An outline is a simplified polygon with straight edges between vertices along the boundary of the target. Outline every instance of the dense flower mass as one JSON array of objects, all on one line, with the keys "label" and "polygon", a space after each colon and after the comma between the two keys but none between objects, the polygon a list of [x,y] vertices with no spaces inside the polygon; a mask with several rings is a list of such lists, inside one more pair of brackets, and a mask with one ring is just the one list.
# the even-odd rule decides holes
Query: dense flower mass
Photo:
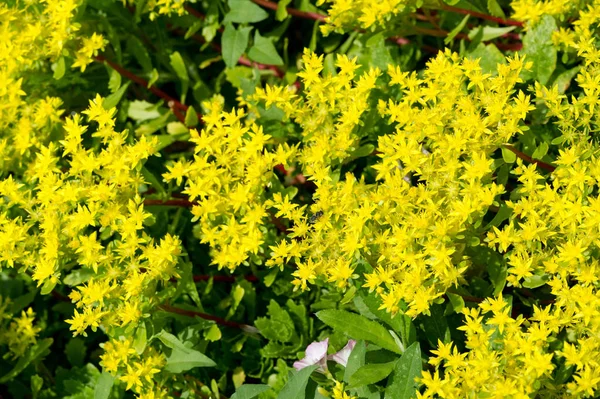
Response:
[{"label": "dense flower mass", "polygon": [[529,0],[469,2],[240,0],[195,1],[31,0],[0,3],[0,347],[0,397],[31,398],[300,398],[586,398],[600,395],[600,263],[600,147],[598,142],[600,83],[600,3],[592,1]]}]

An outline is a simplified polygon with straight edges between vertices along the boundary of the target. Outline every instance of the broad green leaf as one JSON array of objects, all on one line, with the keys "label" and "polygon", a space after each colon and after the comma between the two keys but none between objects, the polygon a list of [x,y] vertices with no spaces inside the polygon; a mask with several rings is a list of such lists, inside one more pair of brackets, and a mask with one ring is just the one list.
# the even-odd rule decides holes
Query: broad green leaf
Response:
[{"label": "broad green leaf", "polygon": [[425,333],[427,340],[433,345],[437,345],[438,340],[445,342],[450,342],[450,330],[446,318],[444,317],[441,305],[434,304],[430,308],[430,316],[421,315],[419,319],[422,321],[422,327]]},{"label": "broad green leaf", "polygon": [[381,347],[396,353],[401,353],[400,349],[396,343],[392,335],[382,326],[378,323],[370,320],[363,316],[342,310],[329,309],[317,312],[317,317],[322,321],[337,331],[342,332],[355,339],[363,339],[373,343]]},{"label": "broad green leaf", "polygon": [[134,100],[129,103],[128,112],[128,117],[137,121],[143,121],[158,118],[162,115],[158,110],[159,106],[158,104],[154,104],[144,101]]},{"label": "broad green leaf", "polygon": [[542,275],[535,275],[526,277],[522,285],[526,288],[533,289],[540,287],[546,284],[550,277],[547,273]]},{"label": "broad green leaf", "polygon": [[174,373],[180,373],[196,367],[212,367],[216,366],[216,363],[205,355],[197,351],[189,349],[183,350],[178,347],[173,349],[171,354],[167,359],[165,370]]},{"label": "broad green leaf", "polygon": [[66,68],[65,65],[65,61],[64,57],[60,57],[52,66],[53,72],[53,77],[55,80],[59,80],[64,76]]},{"label": "broad green leaf", "polygon": [[528,30],[523,39],[523,48],[521,54],[525,56],[525,62],[532,61],[533,65],[531,71],[523,71],[522,76],[525,80],[534,79],[543,84],[547,83],[555,69],[557,60],[557,50],[553,44],[552,39],[553,32],[558,28],[553,17],[549,15],[544,15],[533,27]]},{"label": "broad green leaf", "polygon": [[305,399],[306,393],[306,389],[310,376],[314,370],[318,369],[318,365],[313,365],[304,368],[295,373],[288,381],[282,389],[276,399]]},{"label": "broad green leaf", "polygon": [[202,353],[187,347],[175,336],[163,330],[155,336],[157,338],[166,346],[172,349],[172,353],[167,359],[165,370],[174,373],[180,373],[196,367],[212,367],[217,366],[215,362]]},{"label": "broad green leaf", "polygon": [[417,385],[414,378],[420,377],[422,368],[421,352],[419,344],[420,343],[416,342],[409,346],[396,364],[393,372],[386,387],[384,399],[410,399],[414,397],[416,393],[416,389]]},{"label": "broad green leaf", "polygon": [[401,313],[400,312],[394,315],[379,308],[381,305],[381,301],[374,292],[369,294],[362,294],[361,299],[371,313],[390,327],[397,333],[399,334],[403,344],[407,347],[416,340],[416,330],[411,318]]},{"label": "broad green leaf", "polygon": [[243,385],[239,387],[236,391],[229,399],[251,399],[255,398],[262,393],[267,391],[271,389],[270,385],[262,384],[253,384],[249,385]]},{"label": "broad green leaf", "polygon": [[103,99],[103,107],[107,110],[109,110],[117,106],[121,99],[125,93],[131,82],[128,81],[116,91],[110,95]]},{"label": "broad green leaf", "polygon": [[254,23],[259,22],[267,18],[269,14],[259,6],[248,0],[228,0],[228,3],[230,10],[225,16],[223,23],[227,23],[231,22],[236,23]]},{"label": "broad green leaf", "polygon": [[95,387],[94,394],[94,399],[108,399],[110,395],[112,387],[114,383],[115,378],[107,372],[103,372],[98,379]]},{"label": "broad green leaf", "polygon": [[223,59],[227,67],[231,68],[235,66],[247,47],[250,33],[253,27],[240,27],[239,29],[235,29],[232,24],[228,23],[225,26],[222,36],[222,53]]},{"label": "broad green leaf", "polygon": [[354,388],[376,383],[384,379],[393,371],[397,361],[390,361],[392,362],[383,363],[367,364],[357,370],[350,378],[350,382],[349,387]]},{"label": "broad green leaf", "polygon": [[498,71],[497,64],[506,64],[506,59],[502,52],[493,44],[487,44],[480,43],[474,50],[467,54],[467,57],[471,59],[480,59],[479,63],[482,69],[483,73],[489,73],[493,75],[497,75]]},{"label": "broad green leaf", "polygon": [[451,43],[454,38],[463,30],[466,25],[467,22],[470,17],[470,15],[465,15],[465,16],[457,26],[449,32],[447,36],[444,40],[444,43],[447,44]]},{"label": "broad green leaf", "polygon": [[255,33],[253,46],[249,49],[248,53],[248,57],[252,60],[259,63],[271,65],[283,65],[283,61],[279,55],[272,41],[268,38],[262,37],[257,30]]}]

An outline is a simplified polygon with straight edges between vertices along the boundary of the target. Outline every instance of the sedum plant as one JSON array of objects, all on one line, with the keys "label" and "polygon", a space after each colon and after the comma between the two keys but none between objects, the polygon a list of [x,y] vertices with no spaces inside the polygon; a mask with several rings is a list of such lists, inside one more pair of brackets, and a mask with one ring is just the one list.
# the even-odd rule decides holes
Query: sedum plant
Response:
[{"label": "sedum plant", "polygon": [[175,1],[52,0],[8,1],[0,4],[0,208],[0,396],[19,398],[322,398],[348,399],[596,397],[600,382],[598,363],[597,193],[598,4],[591,2],[468,0],[442,2],[261,0]]}]

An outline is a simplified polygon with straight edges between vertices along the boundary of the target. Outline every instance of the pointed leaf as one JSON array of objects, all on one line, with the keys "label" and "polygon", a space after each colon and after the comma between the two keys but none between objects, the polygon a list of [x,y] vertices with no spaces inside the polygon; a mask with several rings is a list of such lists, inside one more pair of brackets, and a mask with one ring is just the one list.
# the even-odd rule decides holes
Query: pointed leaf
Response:
[{"label": "pointed leaf", "polygon": [[422,366],[420,344],[416,342],[408,347],[400,359],[397,363],[386,388],[384,399],[410,399],[414,397],[416,392],[416,385],[415,378],[421,376]]},{"label": "pointed leaf", "polygon": [[341,310],[330,309],[321,311],[316,314],[319,319],[334,329],[347,335],[355,339],[363,339],[371,342],[381,347],[396,353],[401,353],[400,349],[396,343],[392,335],[382,326],[378,323],[370,320],[363,316],[353,313]]}]

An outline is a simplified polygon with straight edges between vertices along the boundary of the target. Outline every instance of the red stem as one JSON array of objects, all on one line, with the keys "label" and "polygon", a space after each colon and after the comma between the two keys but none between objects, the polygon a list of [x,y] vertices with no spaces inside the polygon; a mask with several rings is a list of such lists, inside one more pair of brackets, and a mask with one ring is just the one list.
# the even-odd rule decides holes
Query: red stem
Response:
[{"label": "red stem", "polygon": [[[175,110],[187,111],[189,107],[187,105],[183,104],[165,92],[156,87],[152,86],[148,88],[148,81],[129,71],[118,64],[105,58],[104,56],[100,55],[95,57],[95,61],[107,64],[122,76],[144,87],[160,98],[166,101],[168,106],[172,109],[177,117],[181,120],[182,114]],[[198,119],[202,121],[202,115],[198,113]]]},{"label": "red stem", "polygon": [[159,308],[167,312],[181,315],[189,317],[199,317],[203,319],[213,321],[217,324],[230,327],[244,329],[248,328],[252,328],[251,326],[244,324],[232,321],[226,320],[222,318],[208,314],[200,312],[189,310],[183,309],[169,305],[160,305]]},{"label": "red stem", "polygon": [[528,162],[533,163],[534,163],[539,167],[547,171],[552,172],[556,169],[556,167],[540,160],[535,159],[518,150],[514,147],[511,145],[504,145],[504,149],[505,148],[509,150],[515,154],[520,158]]},{"label": "red stem", "polygon": [[189,208],[198,204],[187,199],[171,199],[167,200],[151,199],[144,199],[144,206],[151,206],[155,205],[160,206],[169,206],[184,207]]},{"label": "red stem", "polygon": [[452,6],[446,4],[442,4],[442,9],[446,11],[452,12],[465,15],[469,15],[486,20],[492,21],[502,25],[517,26],[522,27],[525,25],[522,22],[514,20],[496,17],[486,14],[471,10],[464,9]]}]

